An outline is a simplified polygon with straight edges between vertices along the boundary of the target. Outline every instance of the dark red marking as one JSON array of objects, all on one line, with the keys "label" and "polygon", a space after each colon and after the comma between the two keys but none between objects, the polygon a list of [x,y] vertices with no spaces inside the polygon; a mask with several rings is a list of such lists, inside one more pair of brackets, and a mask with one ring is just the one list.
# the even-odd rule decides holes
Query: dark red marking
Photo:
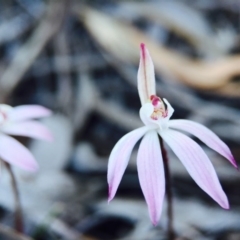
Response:
[{"label": "dark red marking", "polygon": [[140,45],[142,52],[142,56],[145,61],[146,56],[145,49],[145,45],[146,44],[142,43]]}]

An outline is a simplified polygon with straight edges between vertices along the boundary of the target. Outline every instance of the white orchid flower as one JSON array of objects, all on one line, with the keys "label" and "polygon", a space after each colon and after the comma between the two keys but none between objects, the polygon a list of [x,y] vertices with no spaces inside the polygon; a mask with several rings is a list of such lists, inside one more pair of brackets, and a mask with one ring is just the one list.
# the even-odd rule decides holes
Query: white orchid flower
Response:
[{"label": "white orchid flower", "polygon": [[162,206],[165,193],[165,181],[162,155],[159,140],[159,136],[166,142],[183,164],[196,183],[223,208],[228,209],[229,205],[228,200],[220,184],[213,166],[208,157],[198,144],[180,131],[183,131],[191,134],[198,138],[209,147],[216,151],[230,161],[233,166],[237,168],[237,165],[229,149],[225,143],[219,139],[219,137],[206,127],[198,123],[187,120],[169,120],[172,115],[174,110],[166,99],[162,99],[156,95],[154,68],[150,55],[144,44],[141,44],[141,51],[140,64],[138,72],[138,90],[142,106],[140,110],[140,117],[145,126],[139,128],[128,133],[119,140],[114,147],[110,155],[108,166],[109,202],[113,199],[128,163],[133,148],[137,142],[143,137],[139,147],[137,158],[137,166],[140,184],[146,201],[148,206],[150,218],[153,224],[157,226],[162,210]]},{"label": "white orchid flower", "polygon": [[7,135],[32,137],[32,138],[45,140],[52,141],[53,139],[52,135],[48,129],[41,123],[33,119],[41,117],[45,117],[50,115],[51,111],[46,108],[39,105],[23,105],[15,107],[10,106],[5,104],[0,104],[0,158],[5,161],[9,163],[17,166],[25,170],[34,171],[38,169],[38,165],[34,157],[28,149],[20,143],[14,138]]}]

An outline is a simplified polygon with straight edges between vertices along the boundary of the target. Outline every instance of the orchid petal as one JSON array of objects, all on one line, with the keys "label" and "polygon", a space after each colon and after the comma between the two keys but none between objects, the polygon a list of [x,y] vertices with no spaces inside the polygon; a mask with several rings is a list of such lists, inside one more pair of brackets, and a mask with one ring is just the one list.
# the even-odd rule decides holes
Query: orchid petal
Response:
[{"label": "orchid petal", "polygon": [[0,112],[7,114],[8,112],[12,111],[13,107],[9,106],[11,105],[4,104],[0,104]]},{"label": "orchid petal", "polygon": [[156,127],[156,128],[158,127],[158,123],[157,121],[152,119],[151,116],[152,112],[153,114],[154,109],[153,105],[150,103],[145,103],[140,109],[140,110],[139,114],[142,121],[146,126]]},{"label": "orchid petal", "polygon": [[51,113],[52,112],[48,109],[42,106],[38,105],[23,105],[15,107],[14,107],[10,113],[9,111],[8,118],[11,121],[20,121],[34,118],[45,117],[50,115]]},{"label": "orchid petal", "polygon": [[174,112],[174,110],[171,105],[167,100],[168,99],[163,98],[163,101],[166,103],[167,107],[167,113],[168,111],[167,117],[163,118],[168,121],[170,119]]},{"label": "orchid petal", "polygon": [[18,136],[23,136],[50,141],[54,140],[53,139],[52,135],[48,129],[41,123],[36,121],[25,121],[23,122],[18,122],[10,123],[12,122],[7,123],[2,126],[1,131],[7,134]]},{"label": "orchid petal", "polygon": [[163,118],[159,118],[158,121],[159,126],[160,130],[163,130],[168,128],[168,124],[169,120],[172,115],[174,111],[174,110],[168,101],[164,98],[163,99],[163,100],[167,106],[167,116]]},{"label": "orchid petal", "polygon": [[38,169],[38,165],[30,151],[24,146],[12,137],[2,134],[0,136],[0,158],[9,163],[17,166],[23,169],[30,171],[35,171]]},{"label": "orchid petal", "polygon": [[168,130],[160,132],[159,133],[163,139],[164,139],[184,165],[188,171],[191,176],[199,186],[217,202],[222,208],[228,209],[229,207],[228,201],[226,196],[222,189],[215,171],[212,164],[207,156],[198,144],[191,139],[187,136],[179,132],[172,130],[168,129]]},{"label": "orchid petal", "polygon": [[143,138],[140,145],[138,152],[137,161],[138,172],[140,184],[146,201],[148,206],[150,218],[153,224],[156,225],[160,217],[162,211],[162,207],[165,191],[165,180],[163,164],[162,155],[160,149],[160,145],[157,133],[156,131],[149,131]]},{"label": "orchid petal", "polygon": [[152,60],[150,55],[145,45],[146,44],[141,44],[140,58],[140,62],[138,72],[138,90],[141,102],[142,105],[146,103],[150,98],[151,95],[155,95],[156,94],[155,85],[155,79],[154,68]]},{"label": "orchid petal", "polygon": [[198,123],[188,120],[173,120],[169,121],[169,127],[181,130],[188,132],[192,134],[198,138],[207,145],[207,146],[216,151],[223,156],[229,160],[234,167],[238,168],[235,160],[230,150],[226,144],[214,133],[211,130],[204,126]]},{"label": "orchid petal", "polygon": [[109,197],[108,201],[110,201],[113,199],[115,195],[120,182],[128,163],[132,150],[136,143],[149,129],[149,128],[145,126],[140,128],[139,128],[125,135],[117,142],[112,151],[109,158],[108,169],[108,173],[107,177],[109,186]]}]

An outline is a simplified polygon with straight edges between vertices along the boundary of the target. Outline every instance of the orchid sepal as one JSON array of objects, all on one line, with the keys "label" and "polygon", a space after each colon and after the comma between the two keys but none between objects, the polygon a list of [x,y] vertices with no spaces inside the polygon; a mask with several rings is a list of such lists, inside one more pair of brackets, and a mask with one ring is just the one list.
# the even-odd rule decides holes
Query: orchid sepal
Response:
[{"label": "orchid sepal", "polygon": [[150,55],[148,50],[143,42],[140,46],[140,60],[137,78],[138,78],[138,89],[140,100],[142,105],[148,102],[150,98],[151,95],[155,95],[156,93],[155,80],[154,66]]}]

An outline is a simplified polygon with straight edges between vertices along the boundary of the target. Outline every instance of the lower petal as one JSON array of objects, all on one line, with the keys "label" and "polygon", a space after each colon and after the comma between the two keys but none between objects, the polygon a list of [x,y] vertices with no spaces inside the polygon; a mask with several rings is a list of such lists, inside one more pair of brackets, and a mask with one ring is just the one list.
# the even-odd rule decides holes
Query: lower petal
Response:
[{"label": "lower petal", "polygon": [[109,196],[108,201],[110,201],[113,199],[115,195],[120,182],[128,163],[132,150],[136,143],[149,129],[149,128],[145,126],[137,129],[123,136],[117,143],[114,147],[110,155],[108,165],[108,173],[107,177],[109,186]]},{"label": "lower petal", "polygon": [[38,169],[38,165],[30,151],[24,146],[16,140],[13,138],[9,136],[1,134],[0,137],[0,158],[5,161],[9,163],[17,166],[25,170],[32,171],[34,171]]},{"label": "lower petal", "polygon": [[165,178],[164,173],[163,162],[158,135],[155,131],[150,131],[144,136],[142,140],[138,151],[137,162],[138,172],[140,184],[146,201],[148,205],[149,213],[152,223],[156,226],[162,211],[162,207],[165,191]]},{"label": "lower petal", "polygon": [[179,132],[169,129],[159,133],[171,148],[184,165],[188,171],[191,176],[199,186],[217,202],[222,208],[228,209],[229,207],[228,201],[225,193],[224,193],[212,164],[207,156],[199,145],[194,141],[187,136]]},{"label": "lower petal", "polygon": [[230,150],[226,144],[213,132],[209,129],[201,124],[188,120],[170,120],[169,123],[169,127],[177,129],[188,132],[192,134],[198,138],[208,146],[229,160],[233,166],[237,168],[237,165],[235,160]]}]

